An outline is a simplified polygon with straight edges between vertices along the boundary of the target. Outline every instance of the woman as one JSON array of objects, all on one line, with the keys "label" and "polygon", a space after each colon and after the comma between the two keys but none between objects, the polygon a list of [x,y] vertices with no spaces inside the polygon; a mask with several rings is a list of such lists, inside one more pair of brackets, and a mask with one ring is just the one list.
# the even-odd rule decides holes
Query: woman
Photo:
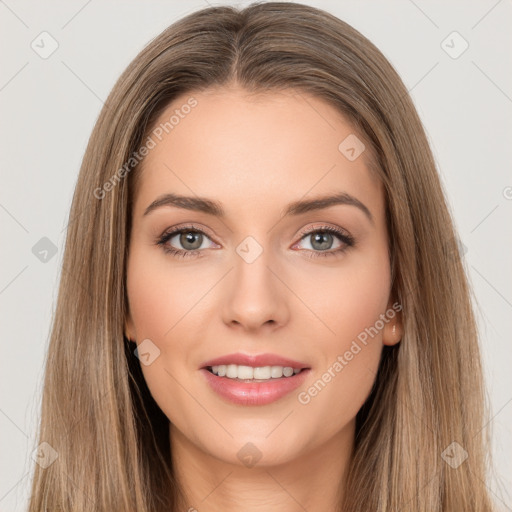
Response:
[{"label": "woman", "polygon": [[36,467],[30,510],[163,510],[444,511],[490,511],[492,506],[486,491],[482,380],[476,328],[454,228],[422,125],[401,79],[377,48],[353,28],[326,12],[299,4],[271,2],[244,8],[214,7],[193,13],[168,28],[139,54],[116,83],[95,126],[82,165],[71,209],[59,295],[46,370],[40,437],[40,462]]}]

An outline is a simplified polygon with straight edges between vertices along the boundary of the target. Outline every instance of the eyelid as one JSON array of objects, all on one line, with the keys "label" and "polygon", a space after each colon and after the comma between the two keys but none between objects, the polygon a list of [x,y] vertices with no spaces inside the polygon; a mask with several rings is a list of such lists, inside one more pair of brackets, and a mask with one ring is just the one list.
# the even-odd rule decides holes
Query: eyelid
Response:
[{"label": "eyelid", "polygon": [[304,228],[300,230],[297,236],[301,239],[305,236],[315,232],[324,230],[327,231],[333,231],[343,235],[348,238],[352,238],[348,231],[340,227],[336,226],[329,225],[322,223],[323,224],[307,227],[309,228]]},{"label": "eyelid", "polygon": [[211,239],[214,243],[219,244],[214,240],[215,236],[211,233],[209,229],[202,226],[196,225],[193,223],[186,223],[182,225],[179,224],[175,226],[166,229],[162,234],[157,237],[157,240],[161,240],[161,239],[170,235],[171,237],[176,235],[183,231],[187,231],[188,230],[192,231],[196,231],[206,236]]}]

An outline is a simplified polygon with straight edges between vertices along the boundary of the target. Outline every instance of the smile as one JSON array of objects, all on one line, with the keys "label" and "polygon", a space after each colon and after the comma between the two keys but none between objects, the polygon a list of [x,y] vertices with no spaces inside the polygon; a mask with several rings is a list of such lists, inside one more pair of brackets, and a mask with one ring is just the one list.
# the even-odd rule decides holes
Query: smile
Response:
[{"label": "smile", "polygon": [[[297,369],[291,367],[271,366],[254,368],[245,366],[231,365],[218,365],[214,373],[214,367],[201,368],[200,370],[210,388],[223,400],[233,404],[245,406],[260,406],[269,404],[285,398],[293,391],[303,384],[310,372],[311,368]],[[245,378],[252,372],[253,377]],[[226,374],[221,376],[221,372]]]}]

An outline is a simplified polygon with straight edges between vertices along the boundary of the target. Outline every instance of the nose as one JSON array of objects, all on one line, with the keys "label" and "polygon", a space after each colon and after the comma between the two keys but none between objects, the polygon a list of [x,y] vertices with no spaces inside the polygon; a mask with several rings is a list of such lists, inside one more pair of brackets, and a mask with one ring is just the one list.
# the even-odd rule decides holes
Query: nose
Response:
[{"label": "nose", "polygon": [[232,327],[236,326],[248,331],[256,331],[260,329],[274,330],[285,325],[288,321],[290,313],[289,308],[289,291],[282,281],[283,277],[278,268],[273,268],[278,264],[268,256],[268,251],[264,251],[255,261],[249,262],[245,260],[237,254],[234,255],[234,267],[224,291],[222,315],[224,323]]}]

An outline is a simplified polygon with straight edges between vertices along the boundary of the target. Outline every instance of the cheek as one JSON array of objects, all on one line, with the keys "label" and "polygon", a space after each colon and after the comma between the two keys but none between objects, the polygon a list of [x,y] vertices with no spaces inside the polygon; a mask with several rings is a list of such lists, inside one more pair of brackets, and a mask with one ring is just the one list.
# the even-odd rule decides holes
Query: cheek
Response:
[{"label": "cheek", "polygon": [[130,313],[137,337],[137,341],[147,338],[154,339],[161,339],[167,330],[172,327],[173,318],[170,314],[178,299],[177,295],[178,285],[169,286],[166,279],[162,279],[160,274],[155,267],[138,265],[136,260],[132,260],[128,268],[128,276],[127,285]]},{"label": "cheek", "polygon": [[[389,299],[390,279],[390,270],[385,251],[377,251],[371,255],[351,260],[351,264],[334,269],[318,271],[303,284],[301,293],[307,296],[312,309],[320,321],[311,321],[309,329],[311,339],[315,340],[315,348],[319,361],[308,387],[297,397],[311,418],[322,418],[323,427],[334,431],[354,418],[371,391],[378,369],[382,348],[382,333],[383,323],[381,315],[385,315]],[[326,413],[335,407],[336,415]]]},{"label": "cheek", "polygon": [[[137,337],[137,341],[141,341],[146,338],[158,340],[162,343],[172,339],[174,333],[179,329],[181,320],[186,316],[187,323],[195,317],[196,311],[201,309],[201,298],[211,284],[212,276],[191,269],[187,270],[182,267],[175,268],[168,258],[154,251],[136,247],[130,255],[127,271],[127,287],[130,315]],[[194,314],[189,314],[193,308]]]},{"label": "cheek", "polygon": [[127,271],[127,287],[130,315],[138,345],[148,339],[156,346],[155,353],[159,354],[149,364],[141,364],[141,369],[148,387],[154,399],[169,419],[175,420],[171,412],[184,410],[188,397],[182,390],[179,383],[187,382],[189,377],[186,373],[189,363],[190,351],[194,349],[184,330],[194,331],[194,314],[187,314],[197,303],[196,310],[202,304],[197,304],[204,292],[191,285],[190,273],[182,271],[174,271],[165,259],[156,255],[154,251],[149,252],[137,247],[130,254]]},{"label": "cheek", "polygon": [[306,315],[312,319],[310,329],[315,328],[318,333],[317,340],[323,340],[328,352],[342,349],[366,329],[374,326],[380,315],[385,313],[389,299],[390,285],[390,268],[385,247],[363,253],[353,253],[335,267],[318,267],[312,270],[303,265],[296,270],[291,278],[298,296],[304,300],[314,317],[306,311]]},{"label": "cheek", "polygon": [[140,243],[134,245],[129,258],[127,270],[127,290],[130,316],[137,343],[149,339],[157,346],[160,354],[153,364],[141,367],[150,389],[156,392],[160,382],[167,382],[170,378],[168,372],[182,379],[187,379],[187,373],[196,368],[198,360],[197,353],[204,344],[205,317],[218,309],[211,301],[213,295],[208,293],[219,280],[219,272],[207,265],[203,265],[201,269],[176,265],[167,257]]}]

